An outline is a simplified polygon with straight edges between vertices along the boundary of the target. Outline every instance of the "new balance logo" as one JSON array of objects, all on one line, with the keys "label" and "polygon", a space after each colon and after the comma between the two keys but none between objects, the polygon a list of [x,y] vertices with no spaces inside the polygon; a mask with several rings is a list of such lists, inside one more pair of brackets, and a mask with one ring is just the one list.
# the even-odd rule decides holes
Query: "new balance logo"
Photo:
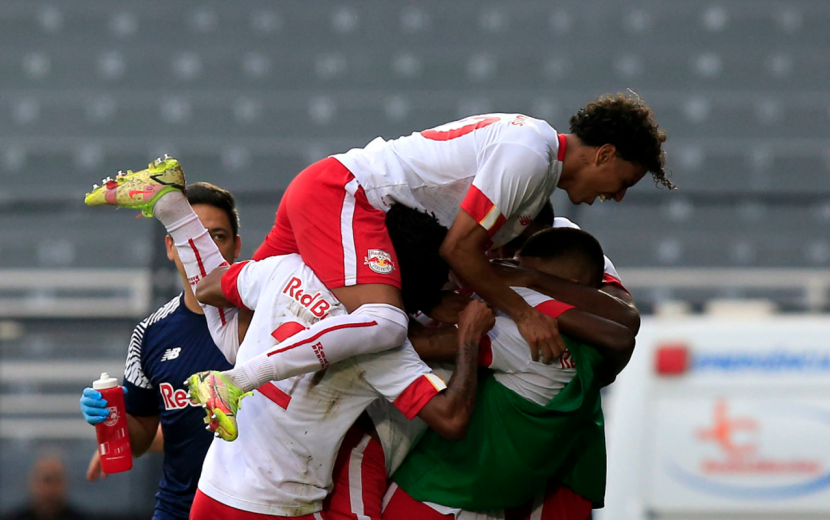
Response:
[{"label": "new balance logo", "polygon": [[533,218],[529,216],[519,216],[518,219],[521,226],[526,226],[530,224],[533,220]]},{"label": "new balance logo", "polygon": [[181,347],[177,347],[175,348],[167,349],[163,355],[160,361],[163,362],[171,360],[174,360],[178,358],[181,352]]}]

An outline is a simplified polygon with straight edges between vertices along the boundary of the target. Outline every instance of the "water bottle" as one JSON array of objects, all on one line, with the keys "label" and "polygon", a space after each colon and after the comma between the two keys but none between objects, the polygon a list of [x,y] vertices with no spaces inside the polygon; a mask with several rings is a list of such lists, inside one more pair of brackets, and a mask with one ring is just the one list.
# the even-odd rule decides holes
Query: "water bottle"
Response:
[{"label": "water bottle", "polygon": [[107,408],[110,412],[105,421],[97,424],[96,429],[100,459],[103,473],[110,474],[127,471],[132,468],[133,462],[124,399],[123,389],[116,378],[111,377],[106,373],[102,373],[100,379],[93,382],[93,389],[99,391],[107,402]]}]

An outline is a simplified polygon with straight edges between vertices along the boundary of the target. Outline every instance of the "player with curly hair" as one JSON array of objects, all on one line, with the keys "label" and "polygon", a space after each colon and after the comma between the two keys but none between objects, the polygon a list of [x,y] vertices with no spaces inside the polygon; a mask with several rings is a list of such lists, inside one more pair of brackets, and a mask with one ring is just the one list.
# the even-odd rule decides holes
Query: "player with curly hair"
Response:
[{"label": "player with curly hair", "polygon": [[[573,202],[592,204],[596,198],[620,200],[649,170],[658,182],[671,187],[666,177],[662,147],[665,138],[647,105],[638,97],[619,95],[600,97],[571,118],[571,134],[558,133],[547,122],[524,115],[498,113],[475,116],[389,141],[378,137],[367,146],[329,157],[309,166],[293,180],[280,201],[273,228],[254,255],[254,259],[297,253],[350,313],[323,324],[317,324],[291,338],[289,347],[260,355],[220,375],[234,395],[241,395],[268,382],[318,370],[324,365],[357,355],[387,350],[401,344],[406,338],[408,320],[401,292],[400,262],[385,224],[385,214],[394,203],[432,213],[449,230],[438,251],[464,283],[495,308],[511,316],[529,346],[533,358],[549,363],[559,358],[566,349],[554,319],[534,309],[497,276],[483,252],[517,237],[534,219],[557,187],[566,191]],[[128,199],[155,183],[153,176],[138,173],[113,180],[87,196],[87,203],[142,207]],[[238,405],[215,393],[207,382],[195,391],[206,401],[218,403],[220,409],[234,410]],[[144,204],[150,210],[174,186],[166,186]],[[235,425],[228,423],[228,437],[235,437]],[[129,189],[134,175],[142,188]]]},{"label": "player with curly hair", "polygon": [[[378,138],[365,147],[330,157],[308,167],[291,182],[281,202],[271,231],[253,258],[298,252],[352,314],[349,332],[319,333],[324,331],[308,330],[308,337],[296,338],[299,343],[312,338],[337,357],[388,348],[404,338],[406,321],[401,294],[399,260],[384,224],[384,214],[395,203],[434,213],[440,224],[450,229],[438,251],[462,280],[490,304],[513,318],[534,355],[550,363],[565,351],[555,320],[534,310],[504,283],[500,283],[483,253],[491,247],[508,243],[531,223],[557,187],[566,191],[572,202],[592,204],[596,198],[618,200],[649,171],[657,182],[669,188],[662,145],[666,139],[648,106],[637,96],[619,94],[600,97],[571,118],[571,134],[559,133],[544,121],[520,114],[482,114],[389,141]],[[234,369],[231,379],[246,389],[287,375],[294,361],[276,354]]]}]

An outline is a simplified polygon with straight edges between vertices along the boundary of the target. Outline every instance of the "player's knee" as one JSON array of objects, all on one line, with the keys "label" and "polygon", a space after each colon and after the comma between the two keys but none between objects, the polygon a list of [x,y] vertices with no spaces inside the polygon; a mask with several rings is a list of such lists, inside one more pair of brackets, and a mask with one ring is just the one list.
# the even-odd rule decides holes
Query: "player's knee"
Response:
[{"label": "player's knee", "polygon": [[378,327],[376,337],[385,344],[385,348],[392,348],[403,344],[407,337],[408,325],[408,317],[406,313],[399,308],[392,305],[381,303],[373,303],[371,304],[365,304],[357,308],[351,315],[363,317],[375,321]]}]

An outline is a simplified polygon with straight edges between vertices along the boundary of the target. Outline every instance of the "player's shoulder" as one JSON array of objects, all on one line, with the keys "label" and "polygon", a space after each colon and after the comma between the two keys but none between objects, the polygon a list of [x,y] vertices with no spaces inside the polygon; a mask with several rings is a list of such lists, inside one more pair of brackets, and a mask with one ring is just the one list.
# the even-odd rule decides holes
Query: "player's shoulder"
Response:
[{"label": "player's shoulder", "polygon": [[553,225],[554,228],[564,228],[581,229],[579,225],[567,217],[558,216],[554,218]]},{"label": "player's shoulder", "polygon": [[183,306],[183,294],[179,294],[167,302],[152,313],[143,320],[136,326],[136,330],[140,329],[145,332],[151,329],[161,328],[174,319],[173,317],[177,315]]}]

